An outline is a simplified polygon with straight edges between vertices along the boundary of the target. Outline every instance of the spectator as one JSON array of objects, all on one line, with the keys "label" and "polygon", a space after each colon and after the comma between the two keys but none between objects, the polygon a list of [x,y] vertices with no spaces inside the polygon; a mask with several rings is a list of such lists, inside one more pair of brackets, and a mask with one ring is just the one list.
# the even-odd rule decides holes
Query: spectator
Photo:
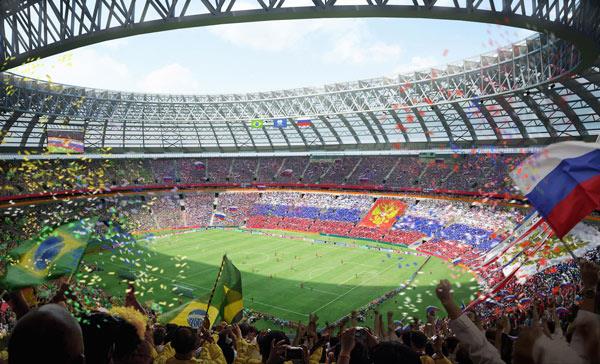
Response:
[{"label": "spectator", "polygon": [[18,364],[45,363],[52,364],[74,364],[85,363],[84,346],[82,332],[76,319],[64,308],[55,304],[49,304],[29,312],[19,320],[11,335],[8,346],[9,364]]}]

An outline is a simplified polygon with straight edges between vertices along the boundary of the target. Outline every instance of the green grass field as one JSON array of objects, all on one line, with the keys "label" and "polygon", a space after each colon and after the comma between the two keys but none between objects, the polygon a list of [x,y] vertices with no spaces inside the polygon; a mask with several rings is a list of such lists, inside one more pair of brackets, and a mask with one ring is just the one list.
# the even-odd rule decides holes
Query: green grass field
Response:
[{"label": "green grass field", "polygon": [[[157,302],[167,311],[175,309],[190,299],[180,296],[173,290],[175,284],[191,288],[195,297],[206,298],[210,293],[223,254],[227,254],[242,273],[244,302],[246,307],[274,315],[285,320],[306,321],[310,312],[318,313],[321,325],[334,321],[406,282],[427,258],[415,255],[412,250],[398,247],[404,254],[393,254],[357,247],[353,248],[288,239],[228,230],[210,230],[160,237],[147,241],[138,241],[138,246],[90,254],[84,258],[85,264],[95,264],[104,270],[94,273],[99,276],[94,282],[101,285],[113,295],[123,296],[127,282],[118,276],[120,271],[130,271],[137,276],[138,297],[143,303]],[[447,277],[458,284],[455,295],[459,301],[468,301],[477,288],[472,274],[432,256],[409,288],[382,305],[380,311],[394,311],[397,318],[407,315],[424,317],[424,308],[430,305],[440,306],[433,292],[435,282]],[[283,234],[322,239],[319,235],[285,232]],[[361,241],[360,244],[391,248],[387,245]],[[333,238],[330,240],[352,242],[352,239]]]}]

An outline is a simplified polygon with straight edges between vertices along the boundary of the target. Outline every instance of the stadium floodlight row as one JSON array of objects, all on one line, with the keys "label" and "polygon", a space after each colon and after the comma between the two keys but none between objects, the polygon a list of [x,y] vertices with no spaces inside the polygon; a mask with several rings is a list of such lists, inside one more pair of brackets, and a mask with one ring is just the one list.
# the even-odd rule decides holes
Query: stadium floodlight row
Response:
[{"label": "stadium floodlight row", "polygon": [[[303,7],[294,7],[282,0],[266,4],[260,0],[257,9],[236,11],[236,1],[225,2],[201,14],[187,8],[190,2],[126,1],[105,10],[106,2],[92,2],[67,4],[62,0],[60,8],[48,1],[8,2],[0,13],[3,69],[36,57],[41,57],[104,40],[179,27],[262,20],[321,17],[379,16],[392,17],[425,17],[502,23],[543,32],[523,41],[459,64],[393,77],[332,84],[321,87],[241,94],[215,95],[164,95],[102,90],[51,83],[2,72],[0,100],[0,152],[42,150],[46,141],[46,130],[49,125],[63,125],[84,130],[86,150],[92,152],[109,147],[113,153],[126,152],[158,153],[165,152],[267,152],[278,151],[427,149],[451,144],[461,147],[496,145],[504,147],[543,144],[569,138],[592,140],[600,131],[600,64],[596,61],[600,51],[600,3],[590,0],[543,1],[503,0],[465,0],[441,1],[378,1],[350,6],[318,1]],[[21,20],[33,11],[44,20],[39,28]]]}]

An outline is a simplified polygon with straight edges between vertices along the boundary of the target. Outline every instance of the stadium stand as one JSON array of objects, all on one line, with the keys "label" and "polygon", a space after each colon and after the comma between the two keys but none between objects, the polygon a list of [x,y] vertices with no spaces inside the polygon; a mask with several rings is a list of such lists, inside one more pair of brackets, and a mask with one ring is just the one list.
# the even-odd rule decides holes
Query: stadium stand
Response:
[{"label": "stadium stand", "polygon": [[[0,273],[0,364],[184,364],[197,363],[216,364],[600,364],[600,211],[594,212],[562,237],[558,227],[598,206],[597,144],[600,131],[600,2],[596,0],[382,1],[263,1],[51,0],[0,0],[0,220]],[[487,23],[488,30],[459,34],[461,40],[483,42],[485,55],[399,75],[291,89],[242,93],[189,95],[105,90],[55,83],[47,73],[44,80],[11,72],[28,72],[25,64],[52,55],[69,64],[68,50],[145,33],[203,25],[265,21],[315,18],[315,27],[303,23],[294,36],[305,37],[315,30],[323,40],[333,28],[340,49],[324,47],[337,62],[367,58],[397,62],[397,57],[376,57],[395,47],[372,37],[369,29],[324,26],[323,18],[391,16]],[[555,170],[565,184],[540,190],[560,194],[543,202],[556,203],[551,214],[539,207],[526,182],[550,152],[546,147],[563,142],[571,146],[551,158],[574,156],[582,165],[563,160]],[[442,34],[437,27],[426,25],[402,35],[427,44],[427,30]],[[303,45],[291,56],[303,60],[320,58]],[[510,174],[535,152],[528,174]],[[527,30],[527,38],[504,46],[518,30]],[[445,45],[423,59],[449,56]],[[234,255],[240,271],[223,257],[219,271],[217,257]],[[317,317],[339,310],[345,313],[325,322]],[[302,76],[287,62],[281,75]],[[214,286],[201,281],[208,272],[217,272]],[[271,33],[291,43],[299,43],[276,29]],[[203,262],[183,256],[195,250]],[[230,252],[237,238],[242,242],[240,251]],[[205,320],[216,307],[220,319]],[[101,45],[114,54],[121,45]],[[156,43],[154,59],[166,48]],[[248,66],[245,54],[233,61]],[[113,77],[128,81],[119,68]],[[595,152],[577,156],[580,147]],[[108,63],[99,51],[95,61]],[[269,288],[259,297],[256,286]],[[257,37],[248,32],[241,43]],[[367,253],[376,266],[365,265]],[[296,247],[312,250],[301,256]],[[223,36],[223,28],[208,33]]]}]

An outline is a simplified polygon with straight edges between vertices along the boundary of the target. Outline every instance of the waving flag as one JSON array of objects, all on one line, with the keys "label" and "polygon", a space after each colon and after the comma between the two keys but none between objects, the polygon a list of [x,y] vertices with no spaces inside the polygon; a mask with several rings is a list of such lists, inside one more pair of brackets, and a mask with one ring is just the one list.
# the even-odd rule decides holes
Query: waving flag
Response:
[{"label": "waving flag", "polygon": [[71,274],[76,271],[93,231],[97,218],[72,222],[61,226],[51,232],[25,242],[9,253],[11,264],[7,267],[5,276],[2,280],[2,286],[8,289],[12,289],[36,286],[44,283],[49,280]]},{"label": "waving flag", "polygon": [[567,233],[580,221],[595,209],[600,208],[600,144],[571,141],[551,145],[522,162],[511,174],[513,180],[530,202],[551,227],[560,239]]},{"label": "waving flag", "polygon": [[210,300],[210,309],[214,308],[218,309],[220,319],[230,324],[238,322],[242,317],[243,302],[242,291],[241,273],[224,254],[222,262],[221,270],[214,287],[213,295]]},{"label": "waving flag", "polygon": [[187,304],[170,322],[171,323],[181,326],[188,326],[197,329],[201,327],[204,319],[207,315],[211,323],[214,323],[218,315],[218,310],[213,307],[207,310],[207,303],[195,300]]}]

